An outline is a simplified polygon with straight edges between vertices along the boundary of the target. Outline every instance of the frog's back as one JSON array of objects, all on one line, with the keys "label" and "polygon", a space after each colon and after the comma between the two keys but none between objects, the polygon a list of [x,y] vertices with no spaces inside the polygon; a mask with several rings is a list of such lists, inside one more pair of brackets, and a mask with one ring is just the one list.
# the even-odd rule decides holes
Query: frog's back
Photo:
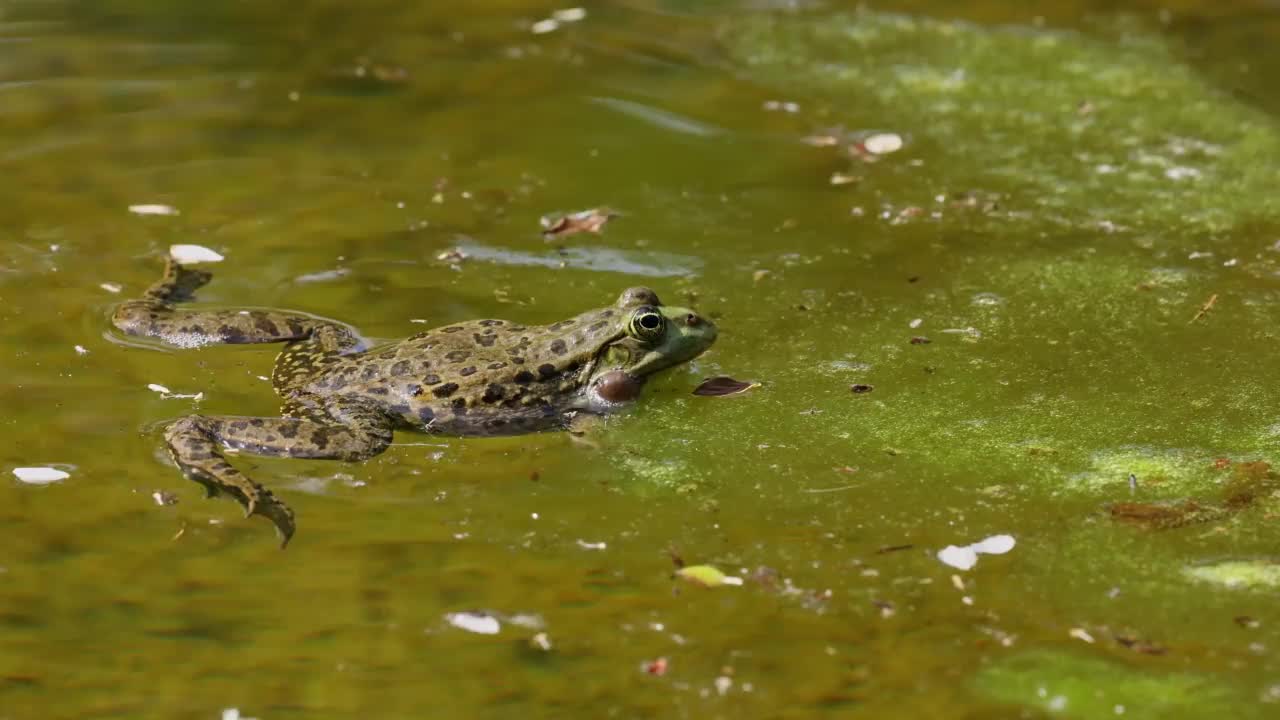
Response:
[{"label": "frog's back", "polygon": [[310,379],[301,391],[312,396],[362,400],[381,407],[402,426],[457,435],[520,433],[562,425],[563,413],[572,408],[590,360],[609,333],[613,309],[592,311],[548,326],[527,326],[494,319],[458,323],[427,331],[398,342],[346,357]]}]

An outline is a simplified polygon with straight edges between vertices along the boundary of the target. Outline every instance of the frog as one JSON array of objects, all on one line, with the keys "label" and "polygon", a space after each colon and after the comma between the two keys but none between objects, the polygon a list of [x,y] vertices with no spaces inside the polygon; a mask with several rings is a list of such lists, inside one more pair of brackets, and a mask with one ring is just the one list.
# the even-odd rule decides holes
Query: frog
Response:
[{"label": "frog", "polygon": [[277,417],[191,414],[165,424],[163,436],[169,455],[185,477],[202,485],[208,498],[226,494],[242,505],[246,519],[257,514],[273,522],[283,549],[296,533],[295,512],[271,490],[245,475],[226,459],[227,450],[265,456],[357,462],[377,456],[392,445],[395,430],[458,437],[510,435],[572,429],[581,418],[599,418],[634,404],[648,378],[701,356],[717,339],[717,324],[688,308],[664,305],[648,286],[624,289],[615,302],[547,325],[530,325],[496,318],[457,322],[423,331],[401,340],[372,344],[349,324],[301,312],[258,308],[205,309],[188,306],[198,289],[211,281],[212,273],[167,256],[162,277],[137,298],[117,304],[110,321],[122,333],[180,349],[216,344],[236,345],[282,343],[269,380],[282,403]]}]

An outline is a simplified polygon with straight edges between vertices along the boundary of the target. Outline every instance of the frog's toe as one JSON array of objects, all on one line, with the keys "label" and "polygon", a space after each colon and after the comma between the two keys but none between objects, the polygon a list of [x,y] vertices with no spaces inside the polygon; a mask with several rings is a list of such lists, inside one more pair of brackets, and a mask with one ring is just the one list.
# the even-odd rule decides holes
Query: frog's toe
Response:
[{"label": "frog's toe", "polygon": [[286,505],[272,497],[270,501],[260,503],[255,510],[259,514],[269,519],[275,526],[281,541],[280,548],[285,550],[296,530],[293,511]]}]

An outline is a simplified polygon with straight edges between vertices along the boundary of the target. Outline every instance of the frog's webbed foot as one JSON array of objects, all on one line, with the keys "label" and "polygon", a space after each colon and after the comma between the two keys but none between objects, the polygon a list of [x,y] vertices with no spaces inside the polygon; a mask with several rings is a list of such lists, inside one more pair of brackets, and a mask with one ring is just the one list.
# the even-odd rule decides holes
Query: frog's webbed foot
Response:
[{"label": "frog's webbed foot", "polygon": [[174,303],[190,301],[194,296],[195,291],[212,280],[212,275],[209,271],[189,268],[180,264],[170,256],[166,258],[165,270],[161,279],[145,291],[144,297],[164,303]]},{"label": "frog's webbed foot", "polygon": [[245,509],[246,517],[261,515],[274,523],[282,539],[282,547],[287,545],[295,530],[294,512],[269,490],[244,475],[229,463],[221,453],[223,447],[269,456],[323,459],[362,460],[382,452],[392,441],[392,425],[375,410],[356,405],[339,405],[328,407],[327,414],[317,408],[310,418],[284,417],[186,416],[169,426],[165,434],[171,455],[186,476],[204,486],[209,496],[225,493],[235,498]]},{"label": "frog's webbed foot", "polygon": [[185,475],[203,486],[209,499],[225,493],[235,498],[245,509],[246,518],[255,514],[264,516],[273,522],[281,539],[281,547],[285,548],[296,530],[293,511],[270,491],[241,473],[220,454],[208,427],[207,419],[200,416],[190,416],[173,423],[165,433],[171,456]]}]

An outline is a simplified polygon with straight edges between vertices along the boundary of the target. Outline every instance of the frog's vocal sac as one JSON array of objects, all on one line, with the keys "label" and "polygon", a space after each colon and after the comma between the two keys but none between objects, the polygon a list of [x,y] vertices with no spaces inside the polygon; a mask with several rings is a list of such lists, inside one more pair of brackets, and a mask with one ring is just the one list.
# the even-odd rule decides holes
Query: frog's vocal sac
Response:
[{"label": "frog's vocal sac", "polygon": [[211,496],[224,491],[243,504],[247,515],[264,515],[276,525],[285,546],[296,530],[293,511],[266,488],[243,475],[223,457],[223,448],[269,456],[357,461],[377,455],[391,445],[394,429],[453,435],[509,435],[564,428],[577,412],[604,414],[636,398],[648,376],[697,357],[715,342],[717,329],[710,320],[686,308],[664,306],[652,290],[638,286],[625,290],[614,304],[540,327],[493,319],[463,322],[432,329],[393,343],[368,348],[351,326],[296,312],[253,309],[200,310],[177,307],[211,279],[209,272],[188,268],[169,257],[162,278],[137,299],[124,302],[114,312],[112,323],[126,334],[153,338],[170,345],[285,343],[272,371],[272,385],[283,401],[279,417],[191,415],[171,423],[164,433],[170,454],[185,476],[202,484]]}]

